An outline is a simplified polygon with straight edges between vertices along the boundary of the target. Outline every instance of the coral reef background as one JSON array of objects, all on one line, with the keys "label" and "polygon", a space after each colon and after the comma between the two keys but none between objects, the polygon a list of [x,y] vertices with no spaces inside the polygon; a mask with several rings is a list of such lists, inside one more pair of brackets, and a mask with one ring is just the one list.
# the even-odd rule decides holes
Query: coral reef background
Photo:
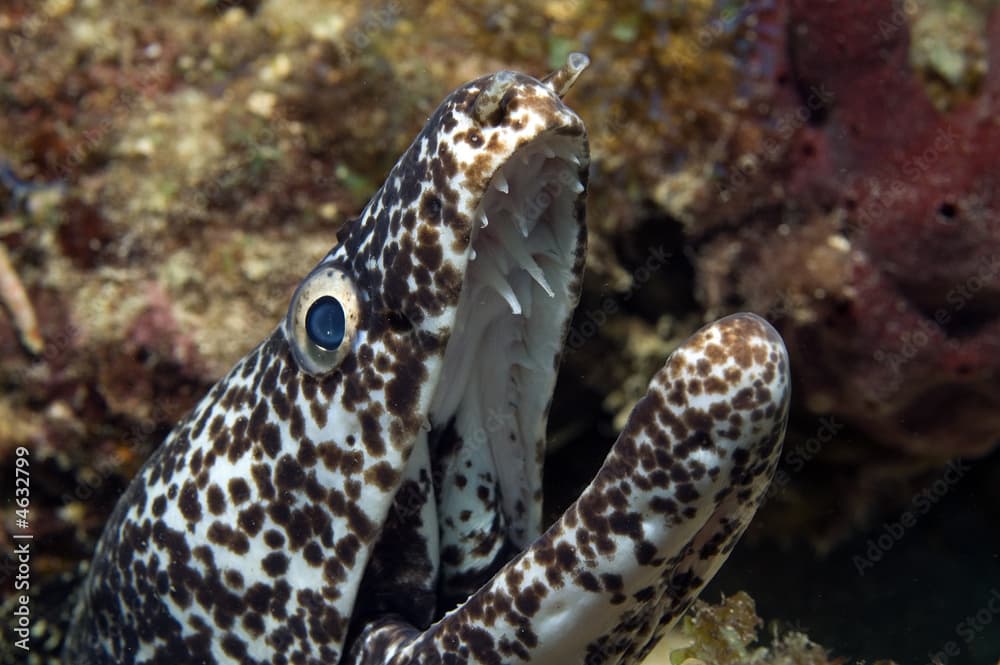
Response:
[{"label": "coral reef background", "polygon": [[[56,649],[63,606],[113,504],[147,454],[218,377],[281,318],[297,280],[330,248],[339,223],[358,212],[444,93],[467,80],[504,67],[541,75],[578,49],[594,61],[570,99],[590,128],[593,154],[589,225],[592,231],[584,298],[573,323],[550,427],[549,512],[556,515],[592,475],[624,415],[668,352],[705,320],[739,310],[756,311],[776,323],[789,345],[795,381],[795,416],[774,491],[752,532],[716,587],[729,592],[752,587],[763,615],[784,621],[778,632],[819,626],[835,656],[894,657],[903,662],[994,663],[1000,655],[1000,609],[987,611],[1000,582],[1000,463],[1000,175],[1000,13],[995,0],[591,2],[363,2],[12,0],[0,6],[0,469],[3,481],[1,596],[10,605],[16,513],[8,487],[20,445],[31,449],[35,663]],[[883,618],[884,643],[851,641],[854,621],[823,576],[840,587],[887,595],[863,610]],[[714,662],[825,662],[778,639],[772,652],[687,656]],[[816,589],[814,605],[796,604],[779,579],[784,574]],[[940,602],[902,611],[930,592]],[[926,634],[911,645],[897,636]],[[910,570],[929,571],[914,584]]]}]

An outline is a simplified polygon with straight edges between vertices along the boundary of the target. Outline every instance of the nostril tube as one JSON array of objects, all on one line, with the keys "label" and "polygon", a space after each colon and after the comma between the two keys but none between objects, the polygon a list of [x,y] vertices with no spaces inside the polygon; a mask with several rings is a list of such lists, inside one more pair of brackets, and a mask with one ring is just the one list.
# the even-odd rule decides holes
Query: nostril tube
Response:
[{"label": "nostril tube", "polygon": [[560,98],[564,97],[574,84],[579,76],[590,65],[590,60],[588,56],[582,53],[574,52],[568,56],[566,64],[543,78],[542,82],[546,83]]},{"label": "nostril tube", "polygon": [[491,77],[488,85],[475,100],[472,114],[477,123],[485,124],[498,113],[503,96],[515,81],[515,74],[510,71],[500,71]]}]

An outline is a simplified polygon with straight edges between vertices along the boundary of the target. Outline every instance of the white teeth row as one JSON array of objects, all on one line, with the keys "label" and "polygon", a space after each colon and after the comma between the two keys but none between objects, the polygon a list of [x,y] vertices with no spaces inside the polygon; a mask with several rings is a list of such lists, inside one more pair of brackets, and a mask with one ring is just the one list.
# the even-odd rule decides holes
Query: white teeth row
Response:
[{"label": "white teeth row", "polygon": [[[509,213],[516,221],[524,238],[528,238],[536,227],[539,217],[544,211],[540,206],[519,206],[515,210],[514,201],[504,198],[491,202],[491,209],[500,212]],[[536,179],[529,183],[522,183],[522,187],[535,185],[536,189],[533,194],[524,198],[525,201],[533,201],[541,192]],[[573,179],[572,184],[568,185],[571,192],[577,195],[586,189],[581,181]],[[506,194],[509,190],[508,180],[503,177],[504,188],[497,186],[495,179],[493,187]],[[480,228],[486,227],[484,223],[480,223]],[[480,212],[480,216],[485,216],[485,212]],[[495,177],[503,175],[499,173]]]},{"label": "white teeth row", "polygon": [[530,218],[525,215],[520,215],[516,215],[518,225],[522,235],[525,238],[529,237],[530,233],[537,225],[538,217],[532,217]]},{"label": "white teeth row", "polygon": [[486,253],[483,258],[478,264],[482,277],[486,284],[495,290],[509,305],[513,314],[519,316],[522,312],[521,304],[508,281],[496,264],[493,258],[493,253]]},{"label": "white teeth row", "polygon": [[[470,251],[470,261],[476,261],[480,282],[496,292],[507,304],[514,315],[530,316],[532,294],[527,277],[534,281],[550,298],[556,295],[543,266],[558,270],[560,249],[553,231],[548,224],[539,224],[539,219],[545,210],[539,206],[526,205],[518,202],[531,202],[541,194],[543,183],[556,181],[568,184],[569,191],[576,195],[584,191],[584,185],[573,177],[582,160],[569,148],[559,144],[541,144],[537,150],[523,151],[519,156],[526,167],[506,172],[502,168],[495,173],[490,186],[503,197],[490,193],[476,214],[474,236],[480,237],[481,251]],[[514,267],[526,271],[525,279],[511,279]],[[537,365],[529,358],[525,362],[515,361],[527,367]],[[509,197],[512,189],[527,196]],[[563,200],[560,205],[564,206],[568,203]]]},{"label": "white teeth row", "polygon": [[493,186],[499,191],[504,194],[509,194],[509,184],[501,169],[498,170],[493,179]]},{"label": "white teeth row", "polygon": [[570,163],[578,167],[581,163],[578,155],[570,149],[562,149],[556,150],[550,145],[544,143],[539,151],[535,152],[525,151],[521,152],[520,157],[523,164],[535,163],[536,164],[540,162],[539,158],[552,159],[557,157]]}]

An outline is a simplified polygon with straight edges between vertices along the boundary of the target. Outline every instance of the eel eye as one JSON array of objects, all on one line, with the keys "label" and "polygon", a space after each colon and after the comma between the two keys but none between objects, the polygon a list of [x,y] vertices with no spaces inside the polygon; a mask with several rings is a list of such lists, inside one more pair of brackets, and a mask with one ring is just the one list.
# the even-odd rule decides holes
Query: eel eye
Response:
[{"label": "eel eye", "polygon": [[352,348],[360,317],[360,304],[351,279],[339,270],[323,265],[307,277],[294,293],[284,325],[285,333],[298,364],[305,372],[316,375],[327,373],[335,369]]},{"label": "eel eye", "polygon": [[346,321],[343,307],[337,299],[332,296],[323,296],[311,304],[306,315],[305,327],[309,340],[322,349],[329,351],[334,351],[340,346],[344,338]]}]

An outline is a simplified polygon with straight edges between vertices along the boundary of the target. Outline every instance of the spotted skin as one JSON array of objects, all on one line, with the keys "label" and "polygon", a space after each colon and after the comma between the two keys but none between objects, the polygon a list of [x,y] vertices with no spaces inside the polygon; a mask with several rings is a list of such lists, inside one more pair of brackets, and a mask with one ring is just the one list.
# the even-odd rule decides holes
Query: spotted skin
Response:
[{"label": "spotted skin", "polygon": [[[584,195],[589,161],[585,127],[560,100],[586,62],[572,59],[544,81],[503,71],[461,86],[442,103],[357,220],[341,227],[337,245],[304,280],[284,322],[230,371],[152,455],[116,506],[96,550],[67,642],[64,661],[76,665],[123,663],[392,663],[635,662],[714,574],[751,518],[774,469],[787,412],[788,362],[780,339],[768,325],[750,314],[728,318],[699,333],[670,358],[635,411],[597,478],[561,519],[540,537],[544,426],[569,317],[579,297],[585,252]],[[435,412],[442,386],[452,377],[448,342],[462,339],[462,293],[468,291],[489,188],[508,189],[504,174],[539,146],[552,173],[571,174],[539,219],[552,240],[537,246],[550,282],[534,290],[535,313],[521,329],[535,373],[510,367],[512,392],[539,406],[514,405],[513,425],[490,427],[489,454],[449,415]],[[348,338],[339,350],[307,354],[298,335],[297,299],[334,281],[348,296]],[[474,306],[488,310],[489,296]]]},{"label": "spotted skin", "polygon": [[358,645],[355,662],[368,664],[453,663],[639,663],[665,631],[689,606],[727,558],[762,501],[777,464],[787,420],[789,392],[788,357],[780,337],[768,323],[752,314],[735,314],[700,330],[671,355],[633,411],[597,476],[556,523],[457,610],[422,632],[390,616],[370,626]]}]

